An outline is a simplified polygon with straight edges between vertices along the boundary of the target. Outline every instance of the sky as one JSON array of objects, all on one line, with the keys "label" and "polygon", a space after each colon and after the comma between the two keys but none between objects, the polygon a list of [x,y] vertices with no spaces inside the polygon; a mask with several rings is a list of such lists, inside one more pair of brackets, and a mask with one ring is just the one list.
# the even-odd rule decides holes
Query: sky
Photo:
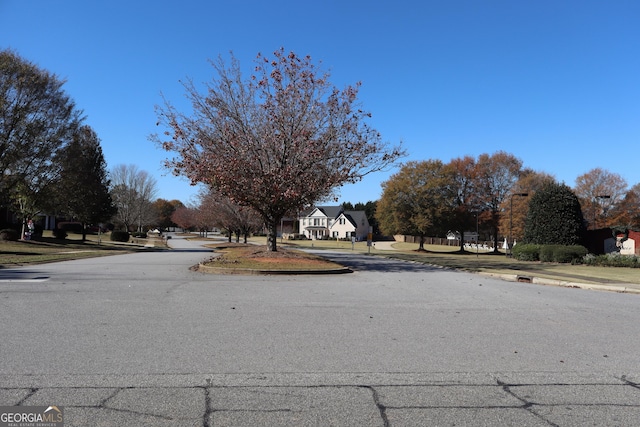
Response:
[{"label": "sky", "polygon": [[[303,1],[297,0],[173,1],[0,0],[0,49],[11,49],[27,60],[65,80],[64,90],[84,113],[86,123],[98,133],[108,169],[121,164],[133,164],[157,178],[159,198],[194,203],[197,188],[163,168],[163,160],[171,156],[148,139],[150,134],[157,132],[155,106],[163,104],[163,96],[182,111],[190,110],[181,81],[189,79],[200,86],[216,77],[209,61],[233,52],[248,76],[257,53],[270,54],[279,48],[307,55],[331,73],[331,82],[339,89],[361,81],[359,98],[364,108],[373,115],[368,123],[391,145],[401,142],[408,154],[402,161],[440,159],[445,163],[457,157],[505,151],[518,157],[527,168],[554,175],[557,180],[573,187],[577,177],[597,167],[620,174],[630,186],[640,182],[640,5],[637,0],[489,0]],[[365,176],[361,182],[341,188],[339,202],[365,202],[379,199],[382,185],[398,168]]]}]

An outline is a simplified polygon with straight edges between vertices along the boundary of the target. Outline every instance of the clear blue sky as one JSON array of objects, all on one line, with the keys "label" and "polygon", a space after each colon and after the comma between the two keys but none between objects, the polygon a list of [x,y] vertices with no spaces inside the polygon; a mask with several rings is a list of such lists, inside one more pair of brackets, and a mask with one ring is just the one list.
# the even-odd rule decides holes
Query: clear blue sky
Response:
[{"label": "clear blue sky", "polygon": [[[361,80],[360,100],[373,115],[370,123],[392,144],[402,140],[411,160],[440,159],[447,163],[451,158],[505,150],[519,157],[526,167],[552,174],[572,187],[576,177],[598,166],[620,174],[630,186],[640,181],[640,1],[549,0],[523,1],[512,0],[390,1],[335,0],[311,2],[296,0],[249,1],[159,0],[150,1],[0,0],[0,49],[11,48],[25,58],[67,80],[64,87],[100,137],[108,166],[133,163],[157,177],[160,197],[188,202],[196,190],[160,167],[167,154],[148,141],[148,135],[156,131],[154,105],[161,103],[161,92],[178,107],[184,104],[184,91],[179,81],[189,76],[198,84],[214,77],[208,59],[233,52],[248,71],[257,52],[270,53],[280,47],[311,56],[331,71],[333,83],[340,88]],[[367,176],[363,182],[343,188],[339,201],[364,202],[380,198],[380,184],[394,171]]]}]

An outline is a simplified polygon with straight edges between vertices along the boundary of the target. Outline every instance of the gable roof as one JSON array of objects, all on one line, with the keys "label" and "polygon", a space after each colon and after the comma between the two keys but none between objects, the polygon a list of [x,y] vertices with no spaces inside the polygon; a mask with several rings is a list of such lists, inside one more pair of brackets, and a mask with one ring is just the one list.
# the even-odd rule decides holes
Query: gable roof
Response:
[{"label": "gable roof", "polygon": [[344,211],[343,214],[356,228],[361,224],[364,222],[365,225],[368,225],[368,222],[365,211]]},{"label": "gable roof", "polygon": [[311,216],[311,215],[316,209],[323,213],[326,216],[333,219],[338,217],[343,211],[343,210],[342,206],[317,206],[304,216]]}]

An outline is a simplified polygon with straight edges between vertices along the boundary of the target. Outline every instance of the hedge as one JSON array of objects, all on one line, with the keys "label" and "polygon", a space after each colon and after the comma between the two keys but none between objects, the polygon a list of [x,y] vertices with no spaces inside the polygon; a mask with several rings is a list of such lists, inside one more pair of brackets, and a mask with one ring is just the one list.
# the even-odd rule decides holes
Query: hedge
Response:
[{"label": "hedge", "polygon": [[0,231],[0,241],[15,241],[19,240],[20,236],[20,232],[16,230],[12,229],[3,229],[1,230]]},{"label": "hedge", "polygon": [[589,251],[585,247],[578,245],[572,245],[568,246],[562,245],[546,245],[524,244],[518,244],[513,249],[513,257],[522,261],[539,261],[546,262],[569,263],[580,263]]},{"label": "hedge", "polygon": [[110,239],[111,241],[124,242],[128,242],[130,237],[129,231],[115,230],[111,232]]},{"label": "hedge", "polygon": [[514,258],[518,260],[525,261],[540,261],[540,245],[534,244],[518,244],[513,247],[512,253]]},{"label": "hedge", "polygon": [[83,232],[83,224],[79,222],[60,222],[56,225],[58,229],[66,231],[67,233],[71,232],[75,234],[82,234]]},{"label": "hedge", "polygon": [[619,267],[640,268],[640,257],[633,255],[622,255],[616,252],[602,255],[597,255],[590,254],[584,257],[584,263],[588,265],[610,267]]},{"label": "hedge", "polygon": [[57,239],[63,240],[67,238],[65,237],[68,237],[68,234],[66,230],[61,228],[57,228],[52,231],[53,236]]}]

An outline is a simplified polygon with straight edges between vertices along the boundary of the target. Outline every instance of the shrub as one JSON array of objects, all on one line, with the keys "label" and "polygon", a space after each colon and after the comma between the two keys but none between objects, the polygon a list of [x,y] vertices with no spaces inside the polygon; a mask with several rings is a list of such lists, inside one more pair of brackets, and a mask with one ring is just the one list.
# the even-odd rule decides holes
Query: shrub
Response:
[{"label": "shrub", "polygon": [[111,241],[122,242],[127,242],[129,241],[130,235],[128,231],[116,230],[115,230],[111,232],[110,239]]},{"label": "shrub", "polygon": [[57,239],[64,240],[68,235],[66,230],[58,228],[57,228],[52,231],[53,236]]},{"label": "shrub", "polygon": [[612,253],[598,256],[591,254],[586,255],[583,259],[584,264],[594,266],[617,267],[640,268],[640,258],[633,255],[621,255],[617,253]]},{"label": "shrub", "polygon": [[12,229],[3,229],[1,230],[0,231],[0,241],[15,241],[19,240],[20,236],[20,232],[16,230]]},{"label": "shrub", "polygon": [[545,262],[570,263],[574,264],[582,262],[589,251],[585,247],[578,245],[544,245],[540,247],[540,261]]},{"label": "shrub", "polygon": [[132,232],[131,235],[132,237],[139,238],[147,238],[147,233],[145,232]]},{"label": "shrub", "polygon": [[32,238],[37,237],[42,237],[43,233],[43,228],[41,225],[37,224],[35,224],[34,230],[32,233]]},{"label": "shrub", "polygon": [[572,245],[570,246],[558,246],[554,252],[554,261],[561,263],[580,263],[583,258],[587,255],[588,251],[584,246],[578,245]]},{"label": "shrub", "polygon": [[530,244],[518,244],[513,247],[512,253],[514,258],[521,261],[537,261],[540,259],[539,255],[540,249],[540,245]]},{"label": "shrub", "polygon": [[554,252],[556,251],[557,245],[542,245],[540,248],[539,256],[539,260],[543,262],[554,262]]},{"label": "shrub", "polygon": [[82,223],[78,222],[60,222],[56,225],[58,229],[63,230],[67,232],[71,232],[77,234],[82,234],[83,232],[83,227]]}]

